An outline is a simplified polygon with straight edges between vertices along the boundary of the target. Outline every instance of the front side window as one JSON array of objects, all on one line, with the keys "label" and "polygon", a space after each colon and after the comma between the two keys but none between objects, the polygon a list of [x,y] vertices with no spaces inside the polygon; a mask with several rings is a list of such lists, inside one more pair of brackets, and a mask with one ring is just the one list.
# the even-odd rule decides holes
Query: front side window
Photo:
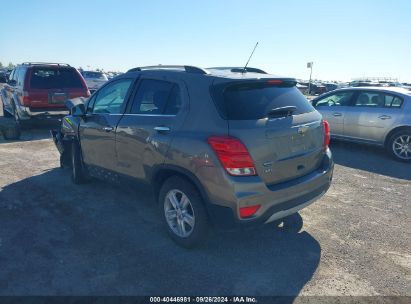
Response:
[{"label": "front side window", "polygon": [[122,107],[126,99],[127,94],[133,81],[132,79],[122,79],[109,84],[104,87],[98,92],[94,102],[94,105],[92,113],[97,114],[117,114],[121,113]]},{"label": "front side window", "polygon": [[131,110],[131,114],[141,114],[164,115],[176,115],[181,107],[181,98],[179,86],[177,84],[165,81],[144,79],[146,80],[141,80],[137,93],[134,98],[133,104]]},{"label": "front side window", "polygon": [[340,93],[333,94],[323,98],[315,102],[314,106],[317,107],[324,107],[341,106],[345,106],[349,105],[349,103],[353,95],[353,92],[338,92]]}]

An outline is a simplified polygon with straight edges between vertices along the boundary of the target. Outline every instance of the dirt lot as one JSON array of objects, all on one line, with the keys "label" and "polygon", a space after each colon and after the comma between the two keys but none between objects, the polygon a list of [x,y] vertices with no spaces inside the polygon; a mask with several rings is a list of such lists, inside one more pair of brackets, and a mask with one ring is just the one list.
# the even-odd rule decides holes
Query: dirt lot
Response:
[{"label": "dirt lot", "polygon": [[97,181],[81,186],[75,186],[70,181],[68,172],[59,168],[58,154],[46,130],[25,131],[22,140],[13,142],[0,141],[0,295],[235,295],[411,295],[411,249],[410,228],[411,166],[393,161],[378,149],[343,143],[332,143],[336,165],[333,185],[325,197],[300,213],[304,225],[299,233],[286,232],[272,226],[244,232],[213,232],[209,242],[201,248],[189,251],[177,247],[167,236],[159,223],[154,201],[150,193],[141,189],[119,188]]}]

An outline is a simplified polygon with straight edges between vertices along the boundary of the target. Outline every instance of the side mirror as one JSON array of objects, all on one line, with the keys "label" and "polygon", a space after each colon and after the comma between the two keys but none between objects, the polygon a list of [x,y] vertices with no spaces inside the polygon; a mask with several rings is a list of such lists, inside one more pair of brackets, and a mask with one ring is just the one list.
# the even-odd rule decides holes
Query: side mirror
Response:
[{"label": "side mirror", "polygon": [[80,103],[71,108],[71,115],[77,117],[84,117],[86,114],[86,109],[84,104],[82,103]]},{"label": "side mirror", "polygon": [[13,80],[9,80],[8,83],[10,86],[16,86],[17,82],[16,80],[12,79]]}]

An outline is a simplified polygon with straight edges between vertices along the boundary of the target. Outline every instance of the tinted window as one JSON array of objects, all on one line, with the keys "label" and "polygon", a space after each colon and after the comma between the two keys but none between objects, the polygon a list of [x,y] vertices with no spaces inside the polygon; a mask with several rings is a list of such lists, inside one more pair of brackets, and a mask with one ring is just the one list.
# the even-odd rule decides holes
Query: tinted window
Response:
[{"label": "tinted window", "polygon": [[97,94],[96,98],[94,102],[93,113],[100,114],[117,114],[121,113],[121,110],[129,89],[133,80],[129,79],[122,79],[109,84],[102,88]]},{"label": "tinted window", "polygon": [[81,80],[80,75],[72,68],[54,68],[40,67],[36,67],[32,69],[30,81],[30,87],[37,89],[44,89],[67,88],[83,88],[83,84]]},{"label": "tinted window", "polygon": [[160,114],[175,115],[181,107],[181,99],[180,90],[178,85],[170,82],[155,80],[142,80],[140,84],[136,95],[135,95],[131,111],[132,114]]},{"label": "tinted window", "polygon": [[371,107],[381,108],[384,107],[400,107],[402,103],[402,99],[396,96],[379,92],[361,92],[356,99],[354,106]]},{"label": "tinted window", "polygon": [[353,95],[353,92],[338,92],[340,93],[333,94],[320,99],[315,101],[313,104],[315,107],[330,106],[345,106],[349,105],[349,103]]},{"label": "tinted window", "polygon": [[295,86],[282,87],[269,84],[266,82],[246,82],[222,87],[221,85],[213,87],[213,96],[216,103],[217,107],[224,118],[232,120],[252,120],[264,118],[270,110],[281,107],[290,106],[294,106],[298,109],[293,114],[300,114],[314,111],[313,107]]}]

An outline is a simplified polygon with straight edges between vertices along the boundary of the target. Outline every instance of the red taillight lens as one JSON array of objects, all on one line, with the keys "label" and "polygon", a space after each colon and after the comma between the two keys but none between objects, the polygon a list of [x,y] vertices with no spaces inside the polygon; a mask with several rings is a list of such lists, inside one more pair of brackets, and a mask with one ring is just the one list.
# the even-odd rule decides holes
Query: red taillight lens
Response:
[{"label": "red taillight lens", "polygon": [[28,106],[30,106],[31,98],[30,100],[29,92],[27,91],[23,91],[23,97],[22,101],[23,105]]},{"label": "red taillight lens", "polygon": [[239,139],[233,137],[225,136],[212,136],[208,138],[208,142],[211,146],[217,155],[221,163],[226,170],[230,175],[237,176],[249,176],[256,175],[256,169],[247,149]]},{"label": "red taillight lens", "polygon": [[245,218],[249,217],[253,215],[257,212],[261,205],[254,205],[252,206],[242,207],[239,209],[241,218]]},{"label": "red taillight lens", "polygon": [[324,128],[324,149],[326,150],[328,148],[330,141],[330,132],[329,123],[325,120],[321,121],[323,122]]},{"label": "red taillight lens", "polygon": [[284,82],[281,80],[268,80],[267,83],[270,84],[281,84]]}]

